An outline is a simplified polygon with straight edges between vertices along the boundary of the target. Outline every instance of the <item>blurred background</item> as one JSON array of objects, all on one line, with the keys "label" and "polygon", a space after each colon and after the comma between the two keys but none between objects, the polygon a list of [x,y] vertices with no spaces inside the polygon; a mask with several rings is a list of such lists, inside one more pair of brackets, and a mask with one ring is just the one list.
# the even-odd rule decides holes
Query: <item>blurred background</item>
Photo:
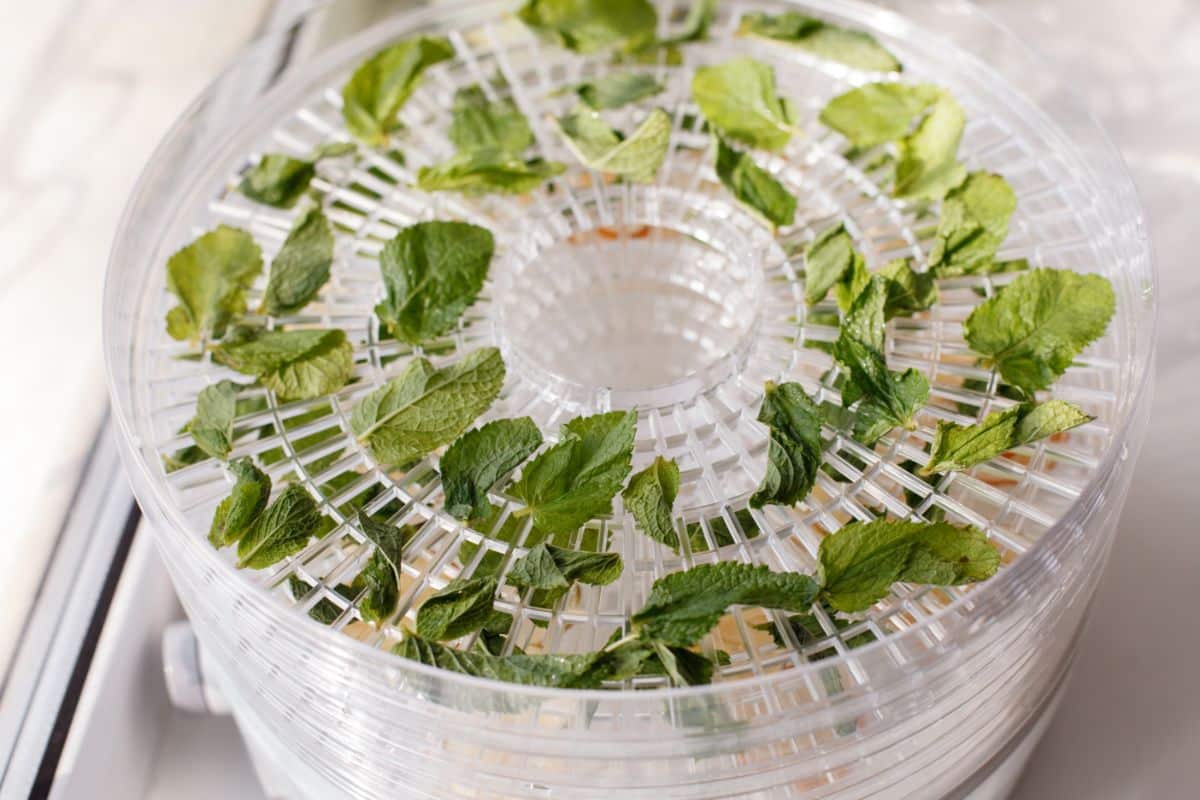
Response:
[{"label": "blurred background", "polygon": [[[188,0],[0,0],[0,354],[3,457],[0,461],[0,569],[6,590],[0,604],[0,769],[0,798],[23,776],[41,791],[67,797],[261,797],[235,728],[227,718],[191,716],[170,709],[161,686],[142,686],[136,695],[153,727],[129,734],[134,775],[112,776],[113,784],[70,795],[67,775],[85,761],[112,757],[112,742],[87,738],[76,724],[90,669],[58,663],[60,694],[68,699],[36,719],[38,677],[54,666],[54,648],[104,634],[105,615],[82,616],[73,628],[55,626],[72,586],[96,583],[92,604],[115,591],[106,569],[115,551],[92,553],[88,526],[112,511],[123,480],[101,433],[107,404],[100,344],[100,296],[110,243],[125,201],[155,144],[192,99],[249,38],[303,10],[306,2]],[[1065,698],[1015,797],[1019,798],[1193,798],[1200,754],[1200,694],[1194,682],[1200,651],[1189,606],[1200,588],[1200,542],[1191,472],[1183,467],[1200,440],[1200,274],[1192,250],[1200,192],[1200,0],[1161,0],[1136,4],[1114,0],[982,0],[978,3],[1015,30],[1073,83],[1123,152],[1146,207],[1157,255],[1161,296],[1160,337],[1152,423],[1117,542]],[[150,565],[155,557],[126,538],[115,543]],[[59,749],[56,758],[29,744],[30,729]],[[126,651],[127,672],[154,654]],[[81,476],[100,473],[101,483],[81,488]],[[153,611],[168,620],[177,611],[167,606]]]}]

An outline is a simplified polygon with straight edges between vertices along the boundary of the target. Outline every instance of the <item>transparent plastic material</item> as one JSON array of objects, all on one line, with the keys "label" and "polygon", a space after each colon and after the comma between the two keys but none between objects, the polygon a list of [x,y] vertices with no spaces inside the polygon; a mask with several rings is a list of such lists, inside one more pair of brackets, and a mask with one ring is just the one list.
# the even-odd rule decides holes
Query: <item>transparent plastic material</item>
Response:
[{"label": "transparent plastic material", "polygon": [[[180,120],[148,167],[118,234],[105,295],[105,347],[130,475],[198,636],[223,671],[238,719],[312,797],[838,797],[949,797],[971,788],[1039,713],[1069,665],[1073,642],[1113,534],[1148,410],[1146,389],[1153,348],[1154,296],[1148,245],[1133,188],[1109,142],[1039,61],[965,2],[906,0],[879,5],[818,0],[796,4],[723,2],[710,41],[684,47],[682,64],[648,66],[667,88],[652,101],[673,115],[672,149],[653,184],[613,183],[578,166],[546,121],[572,104],[558,89],[616,68],[606,56],[580,57],[540,42],[495,3],[449,4],[397,14],[353,33],[344,28],[362,4],[338,2],[259,42]],[[467,218],[495,231],[499,247],[484,294],[452,334],[424,349],[439,364],[487,343],[502,347],[509,379],[489,417],[531,415],[549,436],[575,414],[637,407],[636,470],[659,454],[677,459],[684,474],[675,523],[684,544],[679,554],[641,536],[621,509],[561,541],[565,546],[621,552],[627,567],[617,584],[579,589],[550,606],[505,587],[494,605],[514,616],[508,642],[536,653],[594,649],[627,621],[657,576],[697,563],[735,559],[808,572],[821,536],[853,518],[939,514],[984,529],[1006,556],[1000,574],[982,585],[945,591],[902,586],[843,631],[821,615],[827,638],[801,646],[780,617],[752,607],[732,611],[702,646],[731,656],[710,687],[671,688],[659,677],[586,693],[520,687],[443,672],[388,654],[424,598],[456,576],[509,565],[534,542],[501,493],[494,523],[472,529],[443,513],[434,457],[404,471],[382,469],[348,431],[348,410],[412,358],[412,350],[382,336],[372,310],[382,293],[375,256],[401,226],[426,218]],[[889,362],[923,370],[934,389],[916,432],[895,431],[870,450],[832,429],[816,491],[796,509],[745,510],[765,467],[766,431],[754,420],[766,380],[799,380],[821,400],[837,375],[818,343],[834,338],[837,323],[804,306],[801,251],[819,230],[843,218],[871,266],[928,252],[932,219],[882,192],[868,155],[847,159],[845,143],[815,121],[829,97],[874,77],[790,48],[732,35],[742,12],[791,7],[872,32],[905,63],[904,80],[930,80],[952,89],[970,120],[960,153],[970,168],[1002,172],[1020,199],[1001,257],[1107,275],[1118,297],[1111,329],[1057,384],[1053,395],[1079,404],[1099,421],[964,472],[922,481],[905,466],[925,449],[938,419],[975,420],[1006,403],[962,342],[960,322],[1005,276],[940,281],[941,303],[926,314],[889,323]],[[283,404],[267,393],[239,419],[236,455],[255,455],[277,482],[301,481],[338,527],[297,555],[262,571],[239,570],[205,541],[210,515],[230,482],[212,459],[168,472],[163,460],[191,443],[181,430],[202,387],[230,374],[207,360],[178,359],[187,347],[165,336],[165,259],[181,245],[220,221],[248,228],[272,257],[296,213],[257,206],[235,192],[238,174],[265,150],[301,154],[341,136],[339,87],[356,64],[381,45],[416,32],[450,35],[458,56],[431,70],[402,113],[404,164],[379,153],[321,166],[316,184],[340,233],[332,280],[315,303],[279,324],[344,328],[356,347],[356,381],[326,400]],[[796,223],[773,236],[720,187],[687,90],[694,67],[749,53],[775,67],[781,93],[800,102],[802,131],[784,152],[761,161],[799,197]],[[568,172],[527,197],[426,195],[411,186],[417,169],[451,154],[444,134],[453,90],[476,82],[518,103],[533,124],[541,155],[568,164]],[[380,625],[362,623],[356,601],[339,594],[371,552],[352,520],[357,506],[416,529],[405,553],[400,609]],[[319,603],[334,604],[336,620],[324,627],[306,614]],[[635,125],[645,104],[610,114],[618,129]],[[287,41],[297,61],[277,75],[269,66]],[[661,3],[659,16],[668,30],[688,4]]]}]

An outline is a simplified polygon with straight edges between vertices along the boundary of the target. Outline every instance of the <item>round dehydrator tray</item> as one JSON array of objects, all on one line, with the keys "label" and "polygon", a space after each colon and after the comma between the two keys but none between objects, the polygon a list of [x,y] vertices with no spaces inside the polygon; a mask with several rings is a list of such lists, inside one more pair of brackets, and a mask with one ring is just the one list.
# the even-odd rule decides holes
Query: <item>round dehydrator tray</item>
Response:
[{"label": "round dehydrator tray", "polygon": [[[514,3],[451,3],[398,13],[363,30],[313,42],[305,34],[354,5],[342,0],[259,42],[187,112],[155,156],[133,197],[115,246],[105,297],[105,352],[130,475],[200,641],[218,665],[240,721],[296,781],[298,793],[316,797],[947,797],[965,792],[1041,710],[1069,663],[1075,636],[1110,544],[1146,418],[1154,316],[1153,275],[1139,207],[1121,163],[1092,120],[1013,37],[965,2],[721,2],[710,40],[682,47],[682,63],[648,65],[666,91],[608,117],[626,131],[653,105],[672,115],[671,147],[654,183],[615,183],[580,166],[548,122],[573,102],[556,90],[617,68],[608,55],[581,56],[542,42],[510,15]],[[349,431],[349,409],[405,366],[413,349],[382,336],[373,309],[383,292],[376,256],[401,227],[423,219],[465,219],[493,230],[498,246],[487,286],[455,330],[423,351],[440,366],[481,345],[499,345],[508,367],[506,388],[484,419],[530,415],[549,437],[575,415],[637,407],[636,471],[660,454],[678,460],[683,478],[674,522],[690,542],[681,556],[638,533],[620,505],[565,543],[620,552],[626,569],[614,585],[577,588],[548,608],[508,586],[494,604],[514,617],[509,644],[540,652],[577,652],[601,646],[642,603],[655,577],[696,564],[729,559],[811,572],[819,539],[852,519],[928,517],[979,526],[1003,552],[1003,567],[991,581],[957,590],[902,586],[842,631],[818,610],[827,638],[802,646],[757,626],[784,618],[757,608],[734,608],[702,646],[730,654],[711,686],[672,688],[653,676],[600,691],[534,689],[444,672],[387,653],[426,596],[490,558],[510,561],[527,551],[528,525],[505,526],[515,503],[495,494],[503,516],[492,529],[474,530],[443,512],[434,456],[403,472],[380,467]],[[872,268],[905,255],[924,265],[935,218],[881,190],[868,155],[848,158],[845,143],[815,119],[829,97],[882,77],[734,33],[742,13],[793,9],[872,33],[906,65],[901,80],[934,82],[951,89],[968,114],[960,156],[969,168],[1000,172],[1019,198],[1002,257],[1108,276],[1118,303],[1109,331],[1055,385],[1054,396],[1079,404],[1098,421],[968,470],[921,480],[904,463],[921,460],[939,418],[971,422],[1008,403],[962,341],[961,320],[1011,275],[940,280],[941,303],[928,312],[888,323],[888,363],[924,371],[933,389],[916,431],[895,430],[870,449],[832,429],[815,492],[797,507],[745,511],[766,464],[767,431],[755,420],[766,380],[796,380],[821,401],[836,378],[829,355],[812,345],[837,333],[803,303],[803,250],[819,231],[842,219]],[[317,144],[346,140],[339,89],[355,66],[381,46],[416,33],[448,35],[457,56],[430,69],[401,114],[403,161],[361,147],[357,160],[323,164],[314,183],[338,232],[332,280],[303,312],[271,324],[343,328],[355,346],[355,381],[329,398],[284,404],[260,388],[258,409],[240,417],[234,455],[255,455],[277,483],[300,481],[339,527],[294,556],[261,571],[235,569],[233,555],[207,544],[208,521],[231,481],[215,459],[168,471],[162,459],[192,443],[181,431],[203,386],[235,375],[166,336],[165,260],[184,243],[220,222],[249,229],[271,259],[297,214],[254,204],[235,191],[241,173],[267,150],[303,156]],[[799,198],[796,222],[774,234],[735,203],[713,174],[710,137],[700,130],[688,87],[694,67],[748,54],[774,67],[781,93],[799,103],[801,134],[761,163]],[[454,90],[474,83],[514,100],[532,123],[541,156],[567,164],[566,172],[525,197],[424,194],[412,186],[418,168],[452,154],[445,132]],[[370,626],[334,587],[353,576],[372,551],[344,507],[370,492],[365,510],[418,529],[405,551],[400,609],[383,624]],[[269,62],[286,38],[297,61],[274,75]],[[676,24],[688,3],[658,3],[661,26]],[[307,615],[318,602],[335,604],[337,618],[327,627]],[[270,76],[263,90],[246,90],[246,74]]]}]

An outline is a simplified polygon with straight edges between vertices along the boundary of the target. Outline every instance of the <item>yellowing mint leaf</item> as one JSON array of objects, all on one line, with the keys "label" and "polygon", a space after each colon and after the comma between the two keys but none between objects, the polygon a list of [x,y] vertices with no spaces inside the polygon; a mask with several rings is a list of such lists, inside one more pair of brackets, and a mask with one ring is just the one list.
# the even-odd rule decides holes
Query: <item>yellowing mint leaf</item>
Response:
[{"label": "yellowing mint leaf", "polygon": [[195,342],[203,338],[219,338],[232,318],[246,311],[245,293],[263,269],[261,251],[248,232],[221,224],[172,255],[167,264],[167,289],[178,297],[179,304],[169,310],[166,317],[168,334],[175,339]]},{"label": "yellowing mint leaf", "polygon": [[856,412],[853,436],[865,444],[872,445],[883,435],[896,426],[915,428],[914,417],[928,399],[929,385],[924,375],[911,368],[902,373],[890,372],[887,367],[884,352],[884,309],[887,298],[887,288],[884,278],[874,276],[858,296],[841,324],[833,350],[834,357],[849,371],[849,380],[843,390],[843,404],[849,406],[854,400],[862,398]]},{"label": "yellowing mint leaf", "polygon": [[294,484],[287,487],[257,518],[254,524],[238,541],[238,566],[262,569],[298,552],[317,534],[322,522],[322,517],[314,500],[302,485]]},{"label": "yellowing mint leaf", "polygon": [[797,12],[788,11],[778,15],[756,12],[745,14],[741,19],[738,32],[743,35],[754,35],[786,43],[824,58],[859,69],[883,72],[901,71],[901,63],[873,37],[867,33],[837,26]]},{"label": "yellowing mint leaf", "polygon": [[867,522],[853,522],[822,539],[818,553],[818,575],[822,598],[838,611],[852,613],[863,611],[889,594],[892,585],[900,581],[939,586],[953,586],[987,579],[995,573],[1000,563],[1000,553],[981,531],[973,527],[956,527],[947,523],[878,520]]},{"label": "yellowing mint leaf", "polygon": [[492,510],[488,497],[489,490],[502,478],[515,469],[539,447],[543,441],[541,433],[529,417],[516,419],[499,419],[464,434],[453,443],[442,457],[439,465],[445,497],[445,511],[460,519],[484,519]]},{"label": "yellowing mint leaf", "polygon": [[996,367],[1005,383],[1031,395],[1055,382],[1085,347],[1103,335],[1115,310],[1115,296],[1108,280],[1098,275],[1042,268],[1021,275],[975,309],[963,324],[964,337],[974,351],[985,357],[985,364]]},{"label": "yellowing mint leaf", "polygon": [[328,158],[335,158],[351,154],[357,149],[354,144],[346,142],[333,142],[318,147],[310,158],[301,159],[279,153],[266,153],[255,166],[247,171],[238,189],[251,200],[277,208],[291,208],[307,190],[316,172],[315,166],[318,161]]},{"label": "yellowing mint leaf", "polygon": [[764,169],[758,166],[748,154],[737,151],[727,145],[723,139],[718,138],[715,169],[720,181],[740,203],[758,214],[774,227],[793,224],[797,203],[796,198],[776,179]]},{"label": "yellowing mint leaf", "polygon": [[494,149],[515,154],[519,154],[533,144],[534,138],[528,122],[512,100],[508,98],[489,102],[483,90],[477,85],[460,89],[456,92],[452,109],[452,120],[449,130],[449,138],[461,152],[483,149]]},{"label": "yellowing mint leaf", "polygon": [[197,398],[195,415],[188,424],[187,429],[192,435],[197,447],[211,457],[224,460],[232,447],[234,435],[234,423],[237,413],[237,395],[240,385],[232,381],[222,380],[201,390]]},{"label": "yellowing mint leaf", "polygon": [[385,299],[375,308],[379,319],[396,338],[411,344],[419,344],[451,331],[465,309],[472,304],[484,284],[495,247],[493,235],[487,229],[464,222],[431,221],[418,223],[403,229],[386,245],[380,255],[380,265],[386,292]]},{"label": "yellowing mint leaf", "polygon": [[587,106],[595,110],[601,110],[618,108],[662,92],[666,88],[650,73],[627,72],[607,74],[593,81],[577,84],[573,90]]},{"label": "yellowing mint leaf", "polygon": [[525,159],[499,149],[481,149],[460,153],[448,160],[433,166],[421,167],[418,173],[417,187],[425,192],[452,191],[475,195],[488,193],[521,194],[531,191],[547,180],[563,172],[565,168],[561,163],[546,161],[540,158]]},{"label": "yellowing mint leaf", "polygon": [[758,489],[750,499],[750,507],[759,508],[766,504],[791,506],[803,500],[811,491],[821,466],[821,424],[822,418],[820,408],[811,400],[798,383],[777,384],[768,382],[758,418],[770,431],[767,471]]},{"label": "yellowing mint leaf", "polygon": [[452,580],[444,588],[427,599],[418,611],[416,622],[417,636],[434,641],[456,639],[481,629],[493,612],[493,601],[498,585],[497,580],[491,577]]},{"label": "yellowing mint leaf", "polygon": [[1051,400],[1039,404],[1027,403],[989,414],[982,422],[966,426],[944,421],[939,422],[931,450],[929,462],[919,473],[925,475],[966,469],[989,460],[1008,450],[1060,433],[1090,422],[1093,418],[1074,405],[1060,400]]},{"label": "yellowing mint leaf", "polygon": [[784,149],[795,131],[795,114],[790,103],[778,96],[773,68],[750,58],[741,57],[716,65],[697,68],[692,81],[692,96],[706,119],[721,135],[756,148],[774,151]]},{"label": "yellowing mint leaf", "polygon": [[864,85],[833,98],[822,111],[819,118],[823,124],[845,136],[854,147],[863,149],[898,140],[908,135],[914,123],[937,102],[942,93],[938,87],[927,84],[910,84],[886,82]]},{"label": "yellowing mint leaf", "polygon": [[358,607],[365,621],[383,621],[395,611],[400,592],[402,550],[412,531],[403,529],[360,513],[358,523],[368,540],[375,544],[375,549],[364,568],[355,579],[351,587],[354,597],[366,589],[365,594]]},{"label": "yellowing mint leaf", "polygon": [[652,180],[664,160],[670,140],[671,118],[661,109],[653,109],[627,139],[609,126],[599,114],[580,105],[569,114],[557,120],[558,127],[564,136],[568,147],[585,166],[601,171],[617,174],[635,181],[644,182]]},{"label": "yellowing mint leaf", "polygon": [[518,588],[539,590],[546,593],[543,603],[550,606],[576,582],[599,586],[610,584],[620,576],[623,566],[621,555],[614,553],[592,553],[559,547],[541,542],[516,562],[507,577],[508,582]]},{"label": "yellowing mint leaf", "polygon": [[267,506],[271,489],[271,479],[247,458],[239,458],[230,463],[228,469],[235,479],[235,483],[228,496],[220,502],[214,513],[208,538],[214,547],[221,548],[235,543],[251,528]]},{"label": "yellowing mint leaf", "polygon": [[270,275],[259,312],[272,316],[281,316],[297,312],[314,299],[329,278],[333,260],[334,236],[329,222],[319,207],[314,207],[299,215],[278,254],[272,262]]},{"label": "yellowing mint leaf", "polygon": [[634,518],[643,533],[653,539],[677,551],[679,547],[678,536],[672,523],[672,510],[680,485],[680,472],[676,462],[658,456],[652,464],[632,477],[622,494],[625,508]]},{"label": "yellowing mint leaf", "polygon": [[919,200],[937,200],[964,181],[967,168],[957,160],[957,152],[965,126],[965,113],[949,92],[943,92],[914,132],[899,141],[893,194],[896,198]]},{"label": "yellowing mint leaf", "polygon": [[1008,182],[999,175],[983,172],[970,173],[963,183],[946,194],[942,205],[940,221],[929,259],[930,269],[936,276],[944,278],[992,271],[996,254],[1007,236],[1010,218],[1016,207],[1016,196]]},{"label": "yellowing mint leaf", "polygon": [[350,133],[371,146],[384,146],[390,134],[399,129],[398,114],[414,90],[423,72],[429,67],[454,57],[454,48],[447,38],[420,36],[394,44],[376,53],[358,67],[342,91],[344,120]]},{"label": "yellowing mint leaf", "polygon": [[436,369],[424,358],[414,358],[402,373],[362,399],[351,414],[351,428],[360,441],[368,444],[376,458],[388,465],[407,464],[452,441],[465,431],[495,400],[503,384],[506,369],[497,348],[483,348],[471,352],[460,361],[441,369]]},{"label": "yellowing mint leaf", "polygon": [[353,349],[342,330],[307,329],[291,331],[264,331],[252,333],[218,345],[212,354],[215,361],[244,374],[253,375],[283,401],[311,399],[337,391],[349,381],[353,373]]},{"label": "yellowing mint leaf", "polygon": [[748,605],[794,612],[807,612],[817,594],[818,586],[810,576],[797,573],[775,573],[767,567],[731,562],[700,565],[656,580],[645,605],[632,618],[633,627],[641,639],[678,647],[692,646],[712,629],[731,605]]},{"label": "yellowing mint leaf", "polygon": [[908,315],[929,309],[938,302],[938,293],[935,280],[929,272],[918,273],[913,270],[908,259],[897,259],[888,263],[876,273],[885,281],[886,293],[884,312],[885,319]]},{"label": "yellowing mint leaf", "polygon": [[519,19],[542,36],[565,48],[578,53],[590,53],[617,46],[630,51],[653,42],[657,25],[657,12],[649,0],[528,0],[517,14]]},{"label": "yellowing mint leaf", "polygon": [[526,505],[517,515],[532,514],[535,529],[546,534],[571,533],[595,516],[611,513],[613,499],[630,473],[632,452],[637,418],[636,411],[603,413],[574,419],[562,426],[560,441],[534,458],[524,469],[519,480],[510,487],[511,494]]}]

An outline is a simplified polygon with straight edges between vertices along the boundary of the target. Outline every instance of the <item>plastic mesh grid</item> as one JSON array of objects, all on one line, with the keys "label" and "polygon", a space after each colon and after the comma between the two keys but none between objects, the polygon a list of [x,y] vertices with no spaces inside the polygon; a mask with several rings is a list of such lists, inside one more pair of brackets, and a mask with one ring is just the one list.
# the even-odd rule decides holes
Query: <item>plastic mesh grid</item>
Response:
[{"label": "plastic mesh grid", "polygon": [[[914,432],[893,431],[872,450],[829,428],[825,460],[830,469],[801,507],[744,511],[765,464],[766,432],[755,420],[764,380],[798,380],[819,400],[837,401],[831,358],[808,344],[834,339],[837,328],[817,320],[834,305],[804,308],[802,250],[826,225],[843,220],[872,267],[905,255],[923,265],[937,215],[890,199],[868,152],[847,160],[845,143],[815,122],[823,103],[850,86],[876,78],[779,46],[737,39],[732,33],[741,14],[766,4],[723,3],[711,42],[684,47],[682,64],[649,67],[668,90],[652,100],[673,115],[672,147],[654,185],[613,184],[578,166],[547,122],[573,103],[554,91],[614,68],[606,57],[584,58],[542,44],[515,21],[501,19],[451,34],[458,58],[432,69],[402,112],[404,164],[381,153],[364,153],[354,166],[323,165],[315,183],[340,234],[332,280],[304,312],[273,324],[343,328],[355,345],[357,382],[320,401],[281,404],[262,392],[263,409],[242,416],[234,455],[258,455],[277,485],[288,478],[304,483],[339,527],[287,561],[244,577],[261,582],[302,613],[326,602],[340,610],[331,627],[386,648],[427,595],[490,559],[506,568],[532,543],[528,526],[509,525],[513,504],[496,495],[500,515],[489,529],[471,530],[443,513],[434,457],[402,473],[382,469],[348,431],[353,404],[401,369],[412,349],[382,336],[372,310],[382,291],[375,257],[399,228],[421,219],[460,218],[491,228],[499,241],[491,282],[451,335],[423,350],[439,366],[478,346],[500,343],[510,370],[505,390],[486,418],[529,415],[550,435],[572,415],[639,405],[635,471],[659,454],[678,459],[684,478],[675,522],[685,546],[680,556],[641,535],[621,510],[578,531],[566,545],[620,551],[627,565],[620,581],[608,587],[578,587],[552,607],[537,607],[530,595],[503,588],[495,606],[515,616],[507,645],[534,651],[573,651],[598,646],[641,605],[653,579],[682,566],[716,560],[743,560],[788,570],[811,570],[820,537],[850,520],[891,516],[921,518],[938,507],[950,521],[978,525],[1003,549],[1007,564],[1024,552],[1081,491],[1110,441],[1119,363],[1111,338],[1090,349],[1055,387],[1055,396],[1078,403],[1099,422],[963,472],[923,481],[902,465],[920,459],[939,418],[969,423],[1008,403],[962,341],[960,322],[1005,276],[940,281],[941,303],[926,314],[889,323],[888,356],[892,368],[918,367],[931,380],[931,401]],[[498,285],[565,241],[606,259],[647,238],[664,249],[681,248],[698,231],[711,233],[714,273],[733,265],[732,251],[757,270],[754,321],[702,371],[673,383],[632,394],[566,379],[542,368],[505,330]],[[781,93],[801,101],[805,124],[785,152],[759,160],[800,199],[796,223],[775,237],[733,204],[712,171],[709,137],[698,129],[688,86],[695,66],[747,53],[774,66]],[[960,155],[970,168],[1000,171],[1013,185],[1020,201],[1002,257],[1079,270],[1116,270],[1097,247],[1095,213],[1060,158],[1034,147],[972,97],[959,95],[969,120]],[[511,96],[533,125],[541,155],[568,164],[568,172],[522,199],[420,193],[411,187],[418,168],[452,155],[445,131],[454,90],[477,82],[490,97]],[[705,640],[703,649],[731,654],[717,679],[759,675],[835,651],[866,630],[883,640],[958,603],[970,590],[899,587],[861,620],[841,631],[818,609],[828,639],[801,647],[781,619],[756,608],[737,609]],[[360,623],[356,605],[334,589],[354,576],[371,552],[347,505],[370,495],[361,508],[417,530],[405,551],[401,601],[393,617],[377,628]],[[177,432],[192,414],[198,389],[230,374],[210,362],[177,360],[181,347],[163,335],[149,346],[148,389],[158,452],[168,456],[191,442]],[[260,139],[261,149],[304,155],[318,144],[342,138],[339,74]],[[195,234],[221,221],[250,229],[270,260],[288,231],[293,214],[255,205],[236,193],[236,172],[223,192],[195,214]],[[219,465],[209,460],[166,475],[176,502],[200,537],[229,483]],[[809,686],[814,698],[869,680],[848,661],[836,685]],[[695,339],[742,324],[716,314],[683,334]],[[922,56],[899,49],[909,79],[947,80],[922,71]],[[611,114],[614,126],[629,130],[647,104]],[[793,705],[765,692],[763,713]],[[784,647],[756,625],[774,620]],[[926,645],[935,646],[940,627],[925,627]],[[616,258],[611,262],[617,275],[637,264]],[[703,258],[693,279],[705,284]],[[633,685],[654,686],[661,678],[643,678]],[[307,588],[293,596],[293,578]],[[235,170],[255,162],[252,152]],[[897,663],[909,656],[893,647]]]}]

